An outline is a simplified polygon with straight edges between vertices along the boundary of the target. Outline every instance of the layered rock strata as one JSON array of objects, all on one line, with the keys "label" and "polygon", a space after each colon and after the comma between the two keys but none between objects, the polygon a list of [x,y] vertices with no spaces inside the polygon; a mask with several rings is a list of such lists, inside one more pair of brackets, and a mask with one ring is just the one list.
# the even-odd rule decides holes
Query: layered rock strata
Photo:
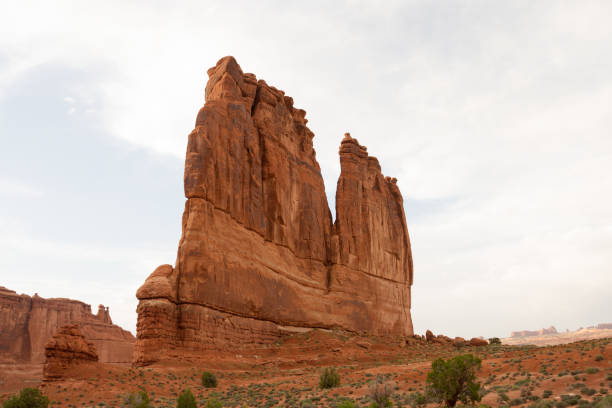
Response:
[{"label": "layered rock strata", "polygon": [[204,350],[271,343],[288,330],[303,328],[333,328],[385,336],[408,336],[413,334],[410,312],[410,289],[413,274],[411,250],[401,194],[394,179],[384,177],[377,159],[368,155],[367,150],[347,134],[340,147],[341,172],[336,193],[336,222],[332,222],[320,169],[313,147],[313,134],[306,125],[305,111],[294,107],[292,98],[251,74],[244,74],[233,57],[225,57],[208,71],[209,79],[205,93],[206,103],[197,116],[195,128],[188,138],[184,179],[186,201],[176,264],[159,266],[136,293],[139,301],[135,359],[138,364],[198,356]]},{"label": "layered rock strata", "polygon": [[45,361],[43,371],[44,380],[55,380],[63,378],[67,370],[83,364],[99,362],[98,356],[96,348],[93,344],[87,341],[85,337],[81,332],[78,325],[69,325],[61,328],[49,341],[45,346]]},{"label": "layered rock strata", "polygon": [[90,305],[75,300],[60,298],[53,298],[45,299],[36,294],[32,297],[23,294],[19,295],[12,291],[0,286],[0,359],[19,362],[44,363],[45,344],[62,326],[79,323],[81,331],[88,341],[92,342],[97,348],[101,362],[112,363],[131,363],[135,338],[130,332],[123,329],[112,322],[108,308],[100,304],[97,314],[92,314]]}]

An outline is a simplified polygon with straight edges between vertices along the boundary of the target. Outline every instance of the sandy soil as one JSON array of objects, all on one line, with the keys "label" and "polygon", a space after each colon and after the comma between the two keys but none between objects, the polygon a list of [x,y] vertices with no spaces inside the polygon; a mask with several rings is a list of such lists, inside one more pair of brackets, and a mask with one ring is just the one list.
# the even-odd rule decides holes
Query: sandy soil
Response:
[{"label": "sandy soil", "polygon": [[[407,343],[352,336],[346,334],[315,331],[291,336],[283,342],[266,348],[213,353],[205,356],[199,364],[188,363],[178,366],[157,365],[139,368],[114,366],[102,364],[78,367],[68,373],[65,380],[40,383],[40,367],[23,367],[7,371],[0,366],[0,400],[24,386],[39,386],[52,401],[52,406],[67,407],[119,407],[128,393],[146,389],[154,407],[175,407],[178,394],[188,386],[203,407],[209,398],[218,398],[226,407],[280,407],[293,406],[334,407],[341,398],[350,398],[362,406],[369,405],[369,386],[379,375],[394,384],[394,406],[410,406],[410,396],[417,391],[423,392],[427,373],[434,359],[470,352],[479,356],[484,361],[478,375],[487,392],[482,402],[490,406],[508,405],[527,406],[543,396],[551,400],[571,399],[570,395],[579,395],[582,400],[600,398],[612,391],[612,338],[585,341],[563,345],[541,347],[496,345],[458,349],[450,345],[428,344],[417,341]],[[341,378],[341,386],[327,390],[319,390],[318,383],[322,367],[336,366]],[[219,380],[218,388],[208,390],[201,385],[202,371],[213,371]]]}]

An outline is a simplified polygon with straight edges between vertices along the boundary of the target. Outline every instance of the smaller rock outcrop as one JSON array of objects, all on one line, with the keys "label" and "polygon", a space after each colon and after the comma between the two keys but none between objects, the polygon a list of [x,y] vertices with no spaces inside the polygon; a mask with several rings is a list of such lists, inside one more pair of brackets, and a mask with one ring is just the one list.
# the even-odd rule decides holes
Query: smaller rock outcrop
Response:
[{"label": "smaller rock outcrop", "polygon": [[427,330],[425,335],[427,343],[428,342],[432,342],[434,341],[436,337],[431,330]]},{"label": "smaller rock outcrop", "polygon": [[451,344],[456,347],[473,346],[481,346],[488,345],[488,343],[485,339],[481,338],[471,338],[469,341],[461,337],[455,337],[454,339],[444,335],[435,335],[431,330],[427,330],[425,336],[426,342],[431,343],[445,345]]},{"label": "smaller rock outcrop", "polygon": [[469,344],[472,346],[484,346],[488,345],[488,341],[484,339],[480,338],[472,338],[471,340],[470,338]]},{"label": "smaller rock outcrop", "polygon": [[79,325],[69,325],[61,328],[45,346],[45,361],[43,371],[43,375],[46,382],[63,378],[67,370],[76,366],[83,364],[98,362],[98,355],[95,346],[86,340],[84,336],[79,329]]},{"label": "smaller rock outcrop", "polygon": [[467,345],[467,343],[465,339],[461,337],[455,337],[453,341],[453,345],[458,348]]}]

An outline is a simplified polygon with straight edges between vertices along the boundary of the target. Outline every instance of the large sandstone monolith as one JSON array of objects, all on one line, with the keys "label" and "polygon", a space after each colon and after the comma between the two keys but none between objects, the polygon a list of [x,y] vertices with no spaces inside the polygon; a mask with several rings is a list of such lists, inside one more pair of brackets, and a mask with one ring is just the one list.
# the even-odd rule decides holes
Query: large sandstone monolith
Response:
[{"label": "large sandstone monolith", "polygon": [[209,79],[205,94],[206,103],[197,116],[195,128],[188,137],[184,181],[186,200],[176,264],[159,266],[136,293],[139,300],[135,362],[141,365],[161,360],[197,358],[201,351],[271,343],[293,328],[334,328],[383,336],[408,336],[413,334],[410,312],[410,287],[412,283],[412,258],[402,199],[395,179],[383,177],[378,160],[368,155],[366,149],[347,134],[340,147],[341,172],[336,193],[336,223],[332,222],[320,169],[313,147],[313,134],[306,125],[305,111],[294,107],[292,98],[251,74],[244,74],[233,57],[225,57],[208,71]]}]

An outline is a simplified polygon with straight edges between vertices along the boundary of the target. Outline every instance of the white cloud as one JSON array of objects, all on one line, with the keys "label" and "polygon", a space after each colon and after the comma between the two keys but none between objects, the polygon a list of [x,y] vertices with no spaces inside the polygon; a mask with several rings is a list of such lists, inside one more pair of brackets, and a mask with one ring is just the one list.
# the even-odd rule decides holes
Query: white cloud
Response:
[{"label": "white cloud", "polygon": [[[396,177],[407,202],[426,203],[434,199],[447,204],[409,218],[416,265],[413,310],[417,329],[422,332],[428,327],[463,335],[489,334],[502,335],[525,324],[548,326],[554,320],[575,328],[589,315],[601,315],[591,298],[611,283],[609,253],[612,198],[612,55],[611,2],[574,3],[547,1],[537,3],[479,2],[449,6],[428,2],[383,2],[365,1],[297,6],[279,2],[248,3],[194,2],[145,4],[110,1],[95,3],[61,1],[14,3],[0,15],[0,92],[34,68],[53,64],[93,73],[94,80],[64,99],[69,111],[96,112],[96,119],[115,138],[183,159],[186,139],[202,101],[207,69],[223,55],[234,54],[245,71],[254,73],[293,96],[298,106],[307,110],[328,192],[333,192],[339,170],[336,150],[344,132],[350,130],[381,162],[384,172]],[[46,255],[83,256],[94,263],[107,256],[129,264],[132,254],[111,247],[82,248],[13,239],[1,245],[23,249],[30,244]],[[0,183],[0,191],[24,194],[25,189]],[[472,322],[469,311],[478,309],[483,317]],[[563,303],[567,296],[578,296],[571,306]],[[488,310],[493,301],[497,310]]]},{"label": "white cloud", "polygon": [[41,197],[43,194],[43,192],[37,188],[23,182],[15,180],[3,178],[0,177],[0,196],[13,196],[36,197]]}]

